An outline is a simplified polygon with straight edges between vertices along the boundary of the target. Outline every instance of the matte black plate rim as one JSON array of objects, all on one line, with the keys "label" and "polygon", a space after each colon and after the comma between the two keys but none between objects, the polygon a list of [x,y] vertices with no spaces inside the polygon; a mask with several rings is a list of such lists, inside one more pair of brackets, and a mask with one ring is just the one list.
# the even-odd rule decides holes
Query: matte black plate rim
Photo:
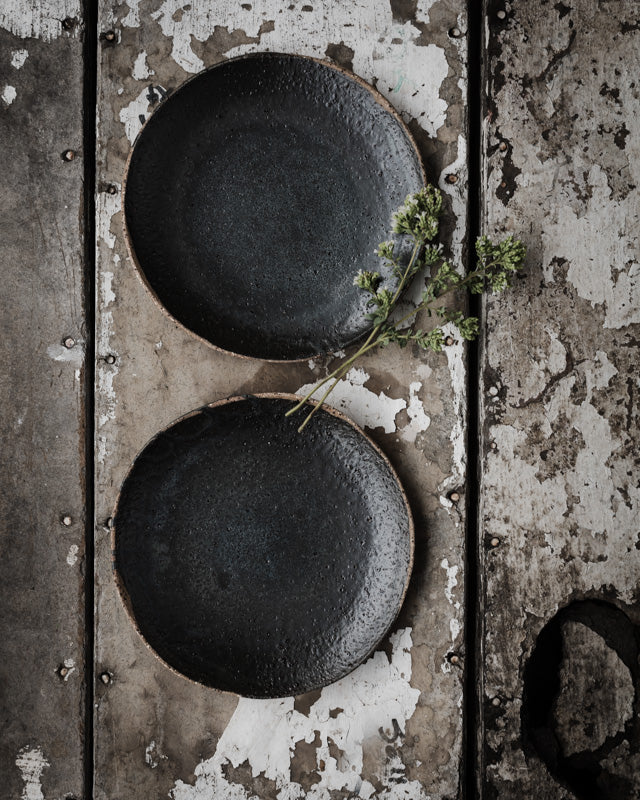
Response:
[{"label": "matte black plate rim", "polygon": [[[138,133],[131,147],[126,161],[121,190],[121,203],[124,237],[128,255],[134,266],[136,274],[155,303],[170,320],[191,336],[214,350],[240,358],[279,364],[308,362],[309,356],[292,359],[279,359],[250,356],[227,349],[213,343],[193,331],[172,315],[162,302],[148,280],[136,255],[127,223],[125,209],[126,188],[131,162],[135,148],[148,123],[156,112],[154,111],[147,119]],[[377,89],[353,72],[323,59],[299,54],[268,51],[257,51],[252,53],[234,57],[216,63],[187,79],[177,88],[176,92],[192,81],[224,64],[258,57],[291,57],[308,60],[329,68],[344,75],[366,89],[383,109],[393,116],[407,138],[415,153],[424,185],[427,181],[424,163],[416,141],[413,135],[399,113]],[[344,346],[349,347],[364,336],[366,332]],[[326,356],[332,353],[320,352],[311,358]],[[156,110],[160,109],[165,101],[163,100]]]},{"label": "matte black plate rim", "polygon": [[[137,453],[121,483],[111,517],[114,522],[111,528],[110,542],[112,559],[112,569],[116,585],[126,613],[130,621],[146,648],[154,657],[174,674],[194,685],[237,697],[243,696],[230,690],[217,688],[191,678],[178,670],[162,658],[149,643],[141,631],[134,613],[130,598],[116,564],[116,538],[117,532],[115,522],[123,487],[134,467],[140,454],[159,436],[180,422],[198,414],[205,408],[211,409],[235,402],[246,401],[248,397],[263,399],[282,399],[297,403],[302,397],[289,393],[258,393],[233,396],[216,401],[189,412],[174,420],[151,437]],[[386,465],[395,481],[401,494],[407,514],[409,532],[409,561],[403,590],[392,620],[383,635],[360,662],[338,680],[342,680],[367,661],[387,636],[395,623],[404,603],[408,589],[413,568],[415,551],[415,525],[407,495],[396,471],[387,456],[366,432],[352,420],[335,408],[324,405],[320,413],[328,413],[347,423],[361,435],[373,448]],[[308,689],[307,692],[315,691],[326,687],[322,684]],[[306,402],[311,406],[317,405],[316,401],[310,400]]]}]

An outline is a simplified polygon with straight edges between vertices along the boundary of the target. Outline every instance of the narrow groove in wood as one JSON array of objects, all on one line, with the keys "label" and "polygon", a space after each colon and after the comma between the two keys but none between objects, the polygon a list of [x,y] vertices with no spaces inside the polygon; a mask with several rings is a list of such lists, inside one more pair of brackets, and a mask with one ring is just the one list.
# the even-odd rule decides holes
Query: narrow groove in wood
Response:
[{"label": "narrow groove in wood", "polygon": [[[469,343],[467,354],[467,394],[468,400],[465,578],[465,643],[463,795],[467,800],[480,796],[478,733],[481,724],[479,687],[481,670],[479,622],[481,612],[479,592],[479,530],[480,430],[480,370],[479,341]],[[481,197],[482,121],[481,94],[483,86],[482,53],[483,3],[468,0],[468,64],[467,68],[468,108],[468,160],[469,176],[468,199],[468,269],[475,269],[475,240],[480,233],[481,221]],[[480,330],[484,324],[480,295],[470,295],[468,308],[469,314],[480,318]]]}]

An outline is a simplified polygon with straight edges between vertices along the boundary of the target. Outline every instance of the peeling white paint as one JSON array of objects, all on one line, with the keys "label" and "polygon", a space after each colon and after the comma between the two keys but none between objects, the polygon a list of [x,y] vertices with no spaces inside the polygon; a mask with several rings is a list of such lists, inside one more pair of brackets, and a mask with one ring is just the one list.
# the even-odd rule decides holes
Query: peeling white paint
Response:
[{"label": "peeling white paint", "polygon": [[27,49],[23,49],[13,50],[11,56],[11,66],[18,70],[23,66],[29,54]]},{"label": "peeling white paint", "polygon": [[452,336],[454,343],[443,348],[446,354],[450,376],[453,399],[453,422],[450,437],[453,448],[453,474],[443,485],[448,486],[454,486],[462,480],[465,474],[466,466],[465,420],[466,406],[466,372],[464,358],[464,345],[455,327],[451,322],[443,327],[445,337]]},{"label": "peeling white paint", "polygon": [[38,0],[38,2],[21,2],[17,0],[12,0],[0,4],[0,27],[21,38],[37,38],[48,42],[64,34],[61,22],[66,17],[81,17],[81,4],[79,0]]},{"label": "peeling white paint", "polygon": [[1,98],[7,106],[12,104],[17,96],[16,88],[10,85],[5,85],[1,95],[0,94]]},{"label": "peeling white paint", "polygon": [[[178,780],[170,793],[172,800],[254,800],[242,785],[230,782],[225,776],[225,766],[248,763],[254,776],[261,774],[277,783],[278,800],[330,800],[330,791],[343,790],[354,792],[353,797],[368,798],[373,792],[373,785],[362,779],[364,742],[380,739],[379,729],[393,730],[393,719],[403,729],[416,708],[420,692],[410,685],[411,671],[411,629],[402,629],[391,636],[392,656],[377,651],[368,661],[342,680],[325,688],[305,715],[294,709],[294,698],[259,700],[240,698],[233,716],[219,740],[213,757],[200,763],[195,770],[195,783],[191,785]],[[316,750],[317,775],[321,778],[307,793],[291,777],[291,757],[297,742],[311,743],[320,740]],[[382,776],[384,790],[378,797],[393,800],[400,797],[428,800],[417,780],[400,785],[404,794],[398,794],[389,774]],[[342,752],[340,763],[329,753],[330,740]]]},{"label": "peeling white paint", "polygon": [[[353,368],[338,383],[327,399],[327,404],[343,412],[362,427],[373,428],[382,427],[386,433],[392,433],[396,431],[395,419],[398,413],[407,407],[406,401],[402,399],[393,399],[381,392],[377,395],[363,385],[371,378],[363,369]],[[295,394],[304,396],[315,386],[315,382],[301,386]],[[312,399],[319,399],[326,390],[327,384],[312,395]]]},{"label": "peeling white paint", "polygon": [[66,559],[67,564],[71,566],[75,565],[78,559],[78,549],[79,551],[78,545],[74,544],[70,546]]},{"label": "peeling white paint", "polygon": [[64,666],[67,670],[64,676],[63,681],[67,682],[71,676],[76,670],[76,664],[74,658],[66,658],[64,661]]},{"label": "peeling white paint", "polygon": [[60,343],[52,344],[47,347],[47,355],[52,359],[56,361],[72,363],[81,366],[84,360],[84,343],[80,342],[76,342],[75,346],[68,348]]},{"label": "peeling white paint", "polygon": [[401,438],[409,442],[415,442],[418,434],[427,430],[431,422],[430,418],[425,412],[423,403],[418,396],[418,392],[422,387],[422,382],[411,382],[409,389],[410,393],[409,402],[407,406],[407,412],[410,421],[400,432]]},{"label": "peeling white paint", "polygon": [[24,785],[20,800],[44,800],[41,783],[41,779],[44,769],[50,766],[40,747],[25,746],[20,750],[16,759],[16,765],[20,771]]},{"label": "peeling white paint", "polygon": [[152,769],[157,768],[161,760],[166,759],[168,757],[160,753],[159,747],[153,739],[145,749],[145,763]]},{"label": "peeling white paint", "polygon": [[151,75],[155,73],[149,69],[146,61],[147,55],[145,51],[142,51],[137,57],[134,63],[132,73],[132,77],[137,80],[142,80],[146,79]]},{"label": "peeling white paint", "polygon": [[97,238],[105,242],[109,248],[113,249],[116,241],[116,236],[111,230],[112,217],[121,211],[121,197],[119,192],[113,195],[103,191],[97,193],[96,200]]},{"label": "peeling white paint", "polygon": [[445,570],[447,577],[447,584],[445,590],[445,596],[449,604],[453,605],[456,609],[460,608],[460,603],[454,599],[453,591],[458,582],[457,579],[457,575],[460,568],[456,565],[449,565],[448,559],[444,558],[441,563],[441,567]]},{"label": "peeling white paint", "polygon": [[143,125],[141,118],[145,120],[150,110],[151,106],[149,98],[149,90],[146,86],[129,104],[120,110],[119,114],[119,118],[125,127],[126,136],[131,144],[133,144]]},{"label": "peeling white paint", "polygon": [[[301,11],[300,7],[282,8],[282,13],[274,13],[274,5],[268,0],[253,0],[252,8],[242,15],[241,29],[248,36],[260,42],[239,45],[228,50],[224,55],[231,57],[260,49],[326,58],[326,42],[342,42],[354,51],[353,66],[355,72],[370,83],[375,77],[378,90],[390,100],[407,119],[416,118],[429,135],[434,135],[446,122],[447,102],[440,97],[440,87],[448,74],[449,68],[444,49],[432,43],[421,45],[415,44],[422,32],[410,22],[401,24],[393,20],[390,3],[386,0],[356,0],[348,4],[332,4],[329,14],[322,3],[313,4],[312,11]],[[208,4],[193,3],[185,5],[182,0],[165,0],[158,10],[150,14],[159,24],[164,35],[172,39],[172,58],[185,72],[198,73],[206,65],[193,49],[193,39],[204,43],[214,33],[216,26],[226,26],[229,19],[237,19],[237,5],[231,0],[219,0],[214,14]],[[427,22],[433,1],[418,4],[416,19],[418,23]],[[274,20],[274,31],[259,33],[265,20]],[[402,39],[400,45],[391,39]]]},{"label": "peeling white paint", "polygon": [[126,4],[129,10],[128,14],[122,19],[122,26],[129,27],[135,28],[140,26],[140,14],[139,10],[140,0],[127,0]]},{"label": "peeling white paint", "polygon": [[569,205],[558,205],[554,210],[555,218],[546,223],[542,233],[544,274],[546,282],[553,282],[554,259],[561,258],[569,262],[567,279],[576,289],[579,296],[589,301],[593,307],[603,305],[605,310],[604,328],[621,328],[640,321],[640,266],[637,250],[638,225],[640,217],[635,195],[632,191],[624,201],[612,200],[606,174],[598,164],[590,169],[588,183],[592,190],[586,213],[580,217]]}]

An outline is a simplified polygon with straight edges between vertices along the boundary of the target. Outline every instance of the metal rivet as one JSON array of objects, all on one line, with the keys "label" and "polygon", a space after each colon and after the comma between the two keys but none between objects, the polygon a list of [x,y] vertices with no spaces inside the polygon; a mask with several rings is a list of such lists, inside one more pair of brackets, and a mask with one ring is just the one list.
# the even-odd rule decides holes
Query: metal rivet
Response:
[{"label": "metal rivet", "polygon": [[497,449],[497,445],[496,442],[492,442],[491,441],[490,448],[494,450]]},{"label": "metal rivet", "polygon": [[451,336],[447,336],[445,340],[445,345],[450,346],[454,344],[454,338]]},{"label": "metal rivet", "polygon": [[501,141],[498,147],[499,147],[499,150],[503,152],[507,150],[508,146],[506,142],[505,141]]},{"label": "metal rivet", "polygon": [[499,389],[495,386],[490,386],[488,390],[489,394],[494,397],[498,395],[499,391]]},{"label": "metal rivet", "polygon": [[493,698],[491,702],[494,707],[500,706],[501,702],[500,698],[496,696],[496,697]]},{"label": "metal rivet", "polygon": [[107,671],[105,671],[100,674],[100,679],[102,683],[106,685],[110,684],[110,683],[112,679],[111,674]]},{"label": "metal rivet", "polygon": [[456,665],[460,663],[460,657],[455,653],[450,653],[447,655],[447,659],[451,664]]},{"label": "metal rivet", "polygon": [[500,542],[500,539],[497,537],[493,537],[490,541],[490,545],[495,548],[495,547],[499,546]]},{"label": "metal rivet", "polygon": [[69,673],[69,669],[66,665],[62,665],[58,668],[57,673],[59,677],[64,679]]},{"label": "metal rivet", "polygon": [[74,347],[76,343],[75,339],[69,336],[64,338],[63,343],[64,347],[68,349],[70,349]]},{"label": "metal rivet", "polygon": [[450,184],[456,184],[458,180],[458,176],[455,174],[450,174],[446,176],[446,182]]},{"label": "metal rivet", "polygon": [[104,361],[108,364],[113,364],[116,362],[116,358],[114,354],[109,354],[104,357]]},{"label": "metal rivet", "polygon": [[68,149],[63,152],[61,156],[64,161],[69,162],[73,161],[76,155],[75,151],[71,149]]},{"label": "metal rivet", "polygon": [[110,30],[103,32],[100,37],[100,38],[109,42],[114,42],[116,39],[116,35],[115,31],[111,30]]},{"label": "metal rivet", "polygon": [[61,23],[64,30],[69,31],[73,30],[77,23],[77,18],[66,17],[68,18],[63,19]]},{"label": "metal rivet", "polygon": [[497,18],[501,20],[504,20],[506,17],[506,12],[503,10],[498,10],[496,14]]},{"label": "metal rivet", "polygon": [[116,185],[112,184],[108,184],[110,185],[107,185],[106,190],[105,190],[108,194],[113,195],[117,194],[117,189]]},{"label": "metal rivet", "polygon": [[71,526],[73,521],[72,517],[69,515],[65,515],[61,517],[61,524],[67,527]]},{"label": "metal rivet", "polygon": [[507,185],[505,181],[502,181],[500,184],[500,188],[506,188]]},{"label": "metal rivet", "polygon": [[451,502],[456,503],[460,500],[460,494],[456,491],[450,493],[449,498]]},{"label": "metal rivet", "polygon": [[449,31],[449,36],[452,38],[460,38],[462,34],[461,30],[457,27],[452,27]]}]

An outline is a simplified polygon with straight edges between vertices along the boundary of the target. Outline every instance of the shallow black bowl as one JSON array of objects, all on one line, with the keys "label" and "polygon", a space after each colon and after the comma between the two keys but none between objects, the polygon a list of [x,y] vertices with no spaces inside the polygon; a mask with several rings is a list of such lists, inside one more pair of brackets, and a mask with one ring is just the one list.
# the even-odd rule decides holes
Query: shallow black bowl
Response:
[{"label": "shallow black bowl", "polygon": [[191,413],[155,437],[139,455],[123,485],[114,519],[114,547],[116,576],[125,604],[143,638],[169,666],[192,679],[212,687],[254,697],[278,697],[302,693],[328,684],[346,675],[366,658],[391,626],[402,604],[412,563],[413,526],[405,495],[388,461],[357,427],[334,412],[320,410],[302,434],[297,433],[298,420],[283,417],[294,396],[264,395],[227,401]]},{"label": "shallow black bowl", "polygon": [[352,74],[310,58],[262,53],[227,61],[193,78],[161,104],[140,133],[132,151],[125,180],[124,209],[129,247],[147,286],[174,319],[215,346],[241,355],[272,360],[296,360],[343,348],[368,331],[364,293],[352,285],[358,269],[380,269],[380,260],[373,254],[378,243],[389,238],[391,213],[424,184],[424,172],[415,144],[402,121],[380,94]]}]

